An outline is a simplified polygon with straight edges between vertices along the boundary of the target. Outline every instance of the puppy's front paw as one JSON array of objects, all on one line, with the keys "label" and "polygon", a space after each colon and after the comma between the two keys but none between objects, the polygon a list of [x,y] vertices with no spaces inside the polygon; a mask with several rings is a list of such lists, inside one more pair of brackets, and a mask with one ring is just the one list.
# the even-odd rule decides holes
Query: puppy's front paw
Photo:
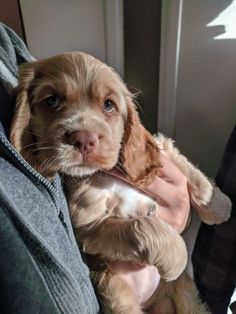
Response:
[{"label": "puppy's front paw", "polygon": [[207,206],[195,206],[195,208],[201,220],[205,223],[210,225],[223,223],[229,219],[231,214],[232,204],[229,198],[222,192],[220,190],[218,187],[214,187],[213,192],[212,198],[211,199]]},{"label": "puppy's front paw", "polygon": [[187,258],[188,258],[186,246],[183,238],[179,235],[177,231],[170,226],[163,222],[162,222],[165,227],[165,233],[163,234],[164,238],[159,237],[158,246],[158,251],[157,258],[153,258],[152,264],[156,266],[162,278],[168,281],[172,281],[179,277],[185,269],[187,262]]},{"label": "puppy's front paw", "polygon": [[192,173],[192,176],[189,181],[189,189],[192,205],[195,207],[203,207],[208,206],[213,194],[213,186],[209,180],[207,178],[199,169],[195,169],[194,173]]}]

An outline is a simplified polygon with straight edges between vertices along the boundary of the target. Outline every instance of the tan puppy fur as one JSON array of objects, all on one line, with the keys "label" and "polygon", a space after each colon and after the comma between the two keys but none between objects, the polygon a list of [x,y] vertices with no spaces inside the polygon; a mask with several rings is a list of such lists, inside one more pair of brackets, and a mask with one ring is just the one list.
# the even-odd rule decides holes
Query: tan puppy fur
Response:
[{"label": "tan puppy fur", "polygon": [[[92,278],[97,290],[100,295],[105,313],[140,313],[152,311],[156,313],[206,313],[204,306],[199,303],[194,283],[185,275],[180,276],[185,267],[187,258],[186,248],[181,236],[170,226],[160,219],[148,215],[149,208],[159,207],[153,200],[140,192],[118,181],[114,181],[99,171],[117,168],[133,183],[145,188],[158,173],[160,149],[176,164],[187,177],[191,200],[199,206],[207,206],[212,194],[212,187],[208,179],[185,158],[173,145],[172,141],[161,135],[155,139],[141,124],[131,94],[117,74],[108,66],[86,54],[74,52],[22,66],[17,92],[16,109],[11,132],[11,141],[14,146],[35,169],[50,180],[57,171],[69,176],[67,183],[67,192],[72,221],[79,244],[88,255]],[[144,305],[139,304],[135,291],[131,287],[123,278],[115,266],[117,261],[129,262],[139,265],[144,263],[154,265],[164,279],[155,295]],[[145,207],[147,215],[137,216],[140,205]]]}]

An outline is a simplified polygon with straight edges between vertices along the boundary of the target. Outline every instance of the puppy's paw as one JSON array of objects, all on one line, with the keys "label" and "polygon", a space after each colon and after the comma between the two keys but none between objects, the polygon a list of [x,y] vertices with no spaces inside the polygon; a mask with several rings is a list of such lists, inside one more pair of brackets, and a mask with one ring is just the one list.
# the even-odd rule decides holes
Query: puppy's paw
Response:
[{"label": "puppy's paw", "polygon": [[159,250],[158,258],[158,262],[154,261],[156,262],[152,263],[156,266],[162,278],[166,281],[172,281],[176,279],[181,275],[185,268],[187,263],[188,256],[187,252],[186,245],[183,239],[171,226],[167,226],[170,227],[168,233],[166,233],[166,240],[161,242],[166,242],[165,246],[161,245],[163,250]]},{"label": "puppy's paw", "polygon": [[207,177],[198,169],[196,167],[194,172],[192,172],[192,177],[188,178],[189,194],[190,192],[191,201],[194,207],[203,207],[208,206],[212,198],[213,192],[213,187],[212,183],[207,179]]},{"label": "puppy's paw", "polygon": [[232,204],[229,198],[222,192],[221,192],[219,188],[215,186],[213,190],[213,194],[211,199],[207,206],[195,206],[196,212],[197,210],[198,215],[203,222],[210,225],[223,223],[229,219],[231,214]]}]

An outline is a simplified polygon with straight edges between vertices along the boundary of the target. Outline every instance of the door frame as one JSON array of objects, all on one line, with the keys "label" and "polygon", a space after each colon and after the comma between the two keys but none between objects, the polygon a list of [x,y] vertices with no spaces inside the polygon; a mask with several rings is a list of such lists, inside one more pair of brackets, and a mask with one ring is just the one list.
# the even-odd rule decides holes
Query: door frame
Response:
[{"label": "door frame", "polygon": [[159,81],[159,93],[158,106],[157,129],[168,136],[174,138],[175,133],[176,110],[178,75],[179,61],[180,47],[182,23],[183,0],[166,1],[164,0],[162,2],[161,32],[160,66]]}]

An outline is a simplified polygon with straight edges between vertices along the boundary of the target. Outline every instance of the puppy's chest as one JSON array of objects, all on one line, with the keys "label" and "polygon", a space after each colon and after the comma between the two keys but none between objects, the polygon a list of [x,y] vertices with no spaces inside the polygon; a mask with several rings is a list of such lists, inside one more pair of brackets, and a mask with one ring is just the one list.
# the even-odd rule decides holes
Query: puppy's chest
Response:
[{"label": "puppy's chest", "polygon": [[157,205],[155,201],[138,190],[124,182],[118,179],[108,176],[100,177],[96,176],[91,180],[85,181],[81,186],[73,186],[73,192],[71,193],[70,206],[72,217],[72,222],[78,226],[86,224],[97,220],[101,220],[109,216],[113,216],[127,218],[134,217],[139,215],[142,216],[147,215],[150,210],[156,208]]}]

